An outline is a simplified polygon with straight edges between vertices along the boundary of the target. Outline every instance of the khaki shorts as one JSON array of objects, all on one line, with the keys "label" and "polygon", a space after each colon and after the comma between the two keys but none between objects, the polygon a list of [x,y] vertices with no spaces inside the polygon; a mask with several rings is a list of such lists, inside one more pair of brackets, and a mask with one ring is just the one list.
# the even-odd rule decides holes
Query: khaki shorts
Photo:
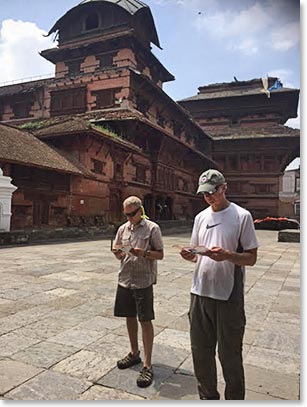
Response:
[{"label": "khaki shorts", "polygon": [[146,288],[138,289],[131,289],[123,287],[118,284],[115,302],[114,312],[114,316],[125,317],[137,317],[140,322],[153,320],[155,318],[153,306],[153,287],[152,285]]}]

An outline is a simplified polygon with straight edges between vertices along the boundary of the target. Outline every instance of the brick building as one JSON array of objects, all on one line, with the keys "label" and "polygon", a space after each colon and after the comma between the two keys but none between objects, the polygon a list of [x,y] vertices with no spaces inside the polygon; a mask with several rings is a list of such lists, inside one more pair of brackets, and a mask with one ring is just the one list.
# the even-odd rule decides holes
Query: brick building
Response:
[{"label": "brick building", "polygon": [[5,175],[11,176],[18,189],[13,196],[12,228],[43,226],[93,225],[122,221],[121,202],[129,195],[134,194],[143,198],[147,213],[154,219],[190,219],[203,207],[203,200],[195,195],[199,175],[205,168],[217,168],[224,171],[229,181],[229,198],[251,209],[255,216],[278,214],[278,178],[285,167],[299,152],[299,132],[282,125],[289,117],[296,117],[298,90],[285,89],[273,91],[270,98],[260,90],[260,80],[211,85],[200,88],[199,95],[176,103],[163,90],[163,83],[174,80],[174,76],[161,64],[151,51],[151,44],[161,47],[149,7],[137,0],[85,0],[62,16],[50,30],[48,34],[57,33],[58,45],[54,48],[42,51],[40,55],[55,64],[55,78],[0,87],[0,120],[9,125],[17,140],[20,135],[18,127],[26,130],[72,165],[74,170],[61,175],[65,182],[65,189],[60,190],[57,181],[60,171],[49,164],[48,173],[42,175],[30,155],[21,171],[19,162],[14,155],[0,153],[0,163]]},{"label": "brick building", "polygon": [[[227,175],[228,187],[228,197],[233,201],[249,209],[254,217],[277,216],[281,213],[281,202],[279,198],[280,184],[280,178],[288,164],[295,158],[300,155],[300,131],[284,125],[289,118],[297,117],[299,90],[281,87],[275,88],[274,84],[279,83],[278,78],[268,77],[266,87],[261,78],[248,81],[234,81],[230,83],[221,83],[200,87],[197,95],[190,97],[178,102],[184,107],[190,111],[194,119],[213,140],[212,157],[217,163],[219,168]],[[268,91],[272,86],[274,90]]]}]

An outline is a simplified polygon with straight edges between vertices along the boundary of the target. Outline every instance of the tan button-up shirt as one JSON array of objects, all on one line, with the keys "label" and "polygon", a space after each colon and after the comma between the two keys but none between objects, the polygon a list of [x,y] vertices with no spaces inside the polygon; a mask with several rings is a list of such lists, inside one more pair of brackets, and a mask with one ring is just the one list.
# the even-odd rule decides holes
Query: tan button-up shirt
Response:
[{"label": "tan button-up shirt", "polygon": [[[132,225],[129,221],[119,227],[119,228],[114,241],[114,246],[119,245],[130,246],[134,248],[140,248],[146,250],[163,250],[163,244],[161,231],[159,225],[149,220],[144,219],[137,225]],[[134,289],[145,288],[157,282],[157,260],[154,260],[143,257],[130,256],[126,255],[124,259],[121,260],[118,278],[119,285],[128,288]]]}]

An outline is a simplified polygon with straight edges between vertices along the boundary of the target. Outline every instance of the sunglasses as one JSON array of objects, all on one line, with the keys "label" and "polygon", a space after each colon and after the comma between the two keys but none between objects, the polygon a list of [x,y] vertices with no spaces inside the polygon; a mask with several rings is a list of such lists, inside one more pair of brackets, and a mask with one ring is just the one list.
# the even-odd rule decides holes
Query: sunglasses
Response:
[{"label": "sunglasses", "polygon": [[219,189],[221,185],[219,185],[215,187],[215,190],[208,192],[202,192],[203,196],[211,196],[215,194],[217,192],[218,192]]},{"label": "sunglasses", "polygon": [[140,207],[138,208],[134,211],[127,213],[124,212],[124,215],[127,217],[132,217],[136,215],[136,213],[141,209]]}]

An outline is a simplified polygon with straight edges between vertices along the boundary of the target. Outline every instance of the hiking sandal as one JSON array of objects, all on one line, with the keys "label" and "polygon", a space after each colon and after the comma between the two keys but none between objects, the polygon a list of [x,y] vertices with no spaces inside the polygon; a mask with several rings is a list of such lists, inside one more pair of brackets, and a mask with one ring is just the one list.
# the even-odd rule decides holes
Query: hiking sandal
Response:
[{"label": "hiking sandal", "polygon": [[153,370],[151,366],[151,368],[143,367],[143,368],[140,372],[139,376],[137,380],[137,384],[138,386],[143,388],[148,386],[152,384],[153,378]]},{"label": "hiking sandal", "polygon": [[137,364],[141,363],[140,352],[136,353],[138,354],[134,356],[130,351],[128,355],[127,355],[122,359],[118,361],[117,362],[117,367],[120,369],[125,369],[133,366]]}]

